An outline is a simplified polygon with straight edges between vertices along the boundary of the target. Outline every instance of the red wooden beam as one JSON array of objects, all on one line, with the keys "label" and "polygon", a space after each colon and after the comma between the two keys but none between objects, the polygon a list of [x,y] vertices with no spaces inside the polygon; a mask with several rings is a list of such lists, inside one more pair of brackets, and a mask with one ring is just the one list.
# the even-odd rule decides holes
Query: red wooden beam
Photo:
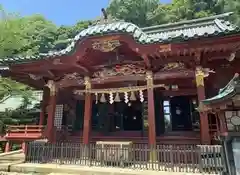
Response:
[{"label": "red wooden beam", "polygon": [[170,79],[185,78],[191,78],[195,77],[195,72],[191,70],[185,70],[181,71],[169,71],[159,72],[154,74],[154,80],[161,80]]},{"label": "red wooden beam", "polygon": [[192,96],[197,95],[197,90],[195,89],[180,89],[175,91],[171,90],[161,90],[161,91],[164,97],[165,96]]}]

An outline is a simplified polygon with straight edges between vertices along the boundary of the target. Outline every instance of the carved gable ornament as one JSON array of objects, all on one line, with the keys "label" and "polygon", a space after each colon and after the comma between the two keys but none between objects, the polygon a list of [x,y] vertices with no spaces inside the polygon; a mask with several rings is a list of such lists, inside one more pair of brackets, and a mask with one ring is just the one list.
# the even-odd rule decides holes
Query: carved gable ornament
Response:
[{"label": "carved gable ornament", "polygon": [[59,81],[56,83],[61,87],[59,88],[66,87],[73,85],[82,85],[84,84],[84,80],[83,77],[81,77],[78,73],[74,72],[74,73],[65,74],[63,78]]},{"label": "carved gable ornament", "polygon": [[94,41],[92,45],[92,47],[94,50],[98,50],[102,52],[108,52],[112,51],[121,45],[119,40],[97,40],[99,41]]},{"label": "carved gable ornament", "polygon": [[103,68],[99,71],[98,71],[93,74],[93,78],[102,78],[116,76],[122,76],[138,74],[144,74],[145,76],[146,70],[144,67],[136,65],[130,64],[126,64],[128,65],[118,65],[114,67],[110,68]]}]

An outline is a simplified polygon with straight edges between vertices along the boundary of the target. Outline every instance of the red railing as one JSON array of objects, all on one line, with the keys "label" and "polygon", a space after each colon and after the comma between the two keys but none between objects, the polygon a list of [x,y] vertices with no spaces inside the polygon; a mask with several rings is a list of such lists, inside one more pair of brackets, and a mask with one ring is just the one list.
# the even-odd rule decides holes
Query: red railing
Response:
[{"label": "red railing", "polygon": [[9,138],[16,139],[20,138],[31,139],[36,139],[44,137],[44,132],[45,130],[43,125],[11,125],[12,126],[8,126],[5,137],[7,139],[11,139]]}]

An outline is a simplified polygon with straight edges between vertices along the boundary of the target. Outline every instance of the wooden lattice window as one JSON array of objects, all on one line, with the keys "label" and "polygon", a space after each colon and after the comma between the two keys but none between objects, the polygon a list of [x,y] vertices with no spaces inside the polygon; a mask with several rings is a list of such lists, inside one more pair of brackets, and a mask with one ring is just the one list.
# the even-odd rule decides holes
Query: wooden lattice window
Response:
[{"label": "wooden lattice window", "polygon": [[61,129],[62,125],[63,111],[63,105],[62,104],[60,105],[56,105],[55,114],[54,121],[54,125],[57,129]]}]

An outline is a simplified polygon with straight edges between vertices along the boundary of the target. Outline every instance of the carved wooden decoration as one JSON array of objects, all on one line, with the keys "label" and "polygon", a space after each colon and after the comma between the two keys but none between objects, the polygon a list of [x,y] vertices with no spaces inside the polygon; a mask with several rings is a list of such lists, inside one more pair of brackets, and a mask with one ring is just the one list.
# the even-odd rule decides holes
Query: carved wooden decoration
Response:
[{"label": "carved wooden decoration", "polygon": [[164,67],[160,70],[162,71],[177,70],[181,69],[185,69],[185,64],[180,62],[171,62],[173,63],[168,63],[164,65]]},{"label": "carved wooden decoration", "polygon": [[93,74],[93,78],[102,78],[114,76],[122,76],[138,74],[144,74],[146,73],[146,69],[143,67],[131,64],[127,64],[127,65],[116,66],[111,68],[102,68],[102,70],[98,71]]},{"label": "carved wooden decoration", "polygon": [[33,74],[29,74],[29,77],[34,80],[38,80],[42,79],[42,76],[35,75]]},{"label": "carved wooden decoration", "polygon": [[55,65],[58,65],[63,64],[60,59],[54,59],[52,63]]},{"label": "carved wooden decoration", "polygon": [[65,75],[63,79],[76,80],[82,77],[77,73],[75,71],[74,73],[70,73]]},{"label": "carved wooden decoration", "polygon": [[165,45],[160,45],[158,51],[161,52],[167,52],[171,51],[171,44],[163,44]]},{"label": "carved wooden decoration", "polygon": [[98,50],[102,52],[108,52],[112,51],[121,45],[119,41],[120,40],[98,40],[100,41],[96,41],[92,44],[92,48],[95,50]]},{"label": "carved wooden decoration", "polygon": [[195,72],[196,76],[196,83],[197,87],[202,86],[204,86],[204,80],[205,74],[202,69],[203,68],[197,67],[196,70],[196,74]]},{"label": "carved wooden decoration", "polygon": [[82,77],[77,73],[76,72],[67,74],[59,81],[58,81],[57,85],[58,84],[60,88],[67,87],[73,85],[84,85],[84,81],[83,77]]},{"label": "carved wooden decoration", "polygon": [[57,90],[58,90],[54,81],[53,80],[49,80],[45,86],[47,86],[49,88],[50,92],[50,96],[54,96],[57,92]]}]

